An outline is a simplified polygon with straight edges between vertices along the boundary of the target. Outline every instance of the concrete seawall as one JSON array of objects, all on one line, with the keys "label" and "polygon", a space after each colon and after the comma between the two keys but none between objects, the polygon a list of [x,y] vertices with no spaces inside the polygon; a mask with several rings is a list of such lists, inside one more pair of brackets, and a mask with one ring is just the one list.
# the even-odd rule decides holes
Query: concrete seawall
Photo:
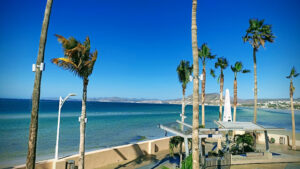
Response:
[{"label": "concrete seawall", "polygon": [[[111,164],[124,162],[134,160],[144,155],[154,155],[162,151],[165,151],[169,149],[169,141],[170,137],[166,137],[164,138],[158,139],[141,142],[135,144],[131,144],[119,146],[111,148],[103,149],[85,153],[85,168],[87,169],[98,168],[106,166]],[[79,156],[78,154],[70,156],[59,159],[56,163],[56,169],[65,169],[66,162],[70,160],[74,160],[76,165],[78,165],[78,161]],[[36,169],[52,169],[53,167],[54,160],[52,159],[50,160],[41,161],[36,163]],[[25,169],[25,165],[21,165],[20,166],[16,166],[13,168]]]},{"label": "concrete seawall", "polygon": [[[144,155],[155,155],[164,152],[168,151],[169,147],[169,141],[170,137],[165,137],[163,138],[140,142],[135,144],[131,144],[108,148],[94,151],[85,153],[85,169],[99,168],[118,163],[120,164],[129,162],[134,160]],[[274,138],[275,140],[275,144],[291,145],[291,140],[288,135],[280,134],[268,134],[269,139]],[[74,160],[77,167],[78,163],[79,154],[70,156],[59,159],[56,163],[56,169],[65,169],[66,165],[66,162],[70,160]],[[53,169],[54,160],[52,159],[50,160],[40,161],[36,163],[36,169]],[[258,133],[257,141],[263,144],[265,143],[264,133]],[[13,168],[25,169],[25,165],[21,165],[20,166],[16,166]],[[296,145],[300,147],[300,140],[296,140]],[[240,132],[236,132],[236,134],[242,134],[245,132],[241,131]]]}]

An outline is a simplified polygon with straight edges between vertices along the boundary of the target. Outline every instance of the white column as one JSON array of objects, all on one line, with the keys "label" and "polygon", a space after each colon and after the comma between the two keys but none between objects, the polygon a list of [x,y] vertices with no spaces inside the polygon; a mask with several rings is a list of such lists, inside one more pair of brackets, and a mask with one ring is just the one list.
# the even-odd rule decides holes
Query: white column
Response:
[{"label": "white column", "polygon": [[189,154],[188,142],[188,138],[186,137],[185,137],[184,136],[185,148],[186,158]]}]

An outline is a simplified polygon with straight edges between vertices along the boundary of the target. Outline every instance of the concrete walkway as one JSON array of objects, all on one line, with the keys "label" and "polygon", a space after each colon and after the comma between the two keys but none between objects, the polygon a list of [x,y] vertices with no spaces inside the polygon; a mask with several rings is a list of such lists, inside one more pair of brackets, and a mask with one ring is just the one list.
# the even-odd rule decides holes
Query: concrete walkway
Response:
[{"label": "concrete walkway", "polygon": [[[237,169],[241,168],[242,169],[263,168],[269,169],[273,168],[277,169],[292,168],[300,168],[300,147],[296,147],[299,149],[296,151],[291,150],[289,146],[277,144],[270,144],[270,152],[273,153],[277,153],[281,155],[273,155],[272,158],[257,157],[253,157],[233,156],[232,159],[232,166],[229,168]],[[264,152],[265,148],[265,144],[257,144],[257,149],[262,151],[260,152]]]}]

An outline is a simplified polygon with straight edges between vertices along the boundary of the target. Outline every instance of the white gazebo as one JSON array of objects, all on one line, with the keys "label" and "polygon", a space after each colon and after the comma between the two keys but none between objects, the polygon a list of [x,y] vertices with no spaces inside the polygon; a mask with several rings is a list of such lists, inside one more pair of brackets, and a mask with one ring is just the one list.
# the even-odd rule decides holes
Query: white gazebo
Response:
[{"label": "white gazebo", "polygon": [[[175,121],[177,122],[174,122],[166,124],[159,124],[158,127],[166,132],[169,132],[177,136],[180,136],[184,138],[186,156],[190,155],[189,154],[188,142],[188,138],[192,138],[192,125],[185,123],[182,122],[178,120]],[[199,147],[200,155],[202,156],[206,156],[203,154],[201,143],[201,138],[222,138],[222,134],[217,132],[219,131],[223,131],[236,130],[234,129],[228,128],[224,129],[220,128],[199,128]],[[236,128],[239,130],[241,130],[241,128]]]},{"label": "white gazebo", "polygon": [[266,131],[277,130],[286,130],[283,128],[266,128],[260,125],[256,124],[252,122],[240,122],[218,121],[214,121],[216,125],[218,125],[220,129],[232,129],[236,130],[253,132],[258,131],[264,131],[265,137],[266,150],[268,153],[269,149],[269,145],[268,132]]}]

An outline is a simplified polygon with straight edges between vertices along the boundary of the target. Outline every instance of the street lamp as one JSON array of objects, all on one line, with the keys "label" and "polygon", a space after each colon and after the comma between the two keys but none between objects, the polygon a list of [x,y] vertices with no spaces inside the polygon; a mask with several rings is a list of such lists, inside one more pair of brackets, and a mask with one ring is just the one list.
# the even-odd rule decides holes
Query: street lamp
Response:
[{"label": "street lamp", "polygon": [[56,162],[58,159],[58,149],[59,137],[60,125],[60,121],[61,109],[65,101],[71,96],[76,96],[76,94],[75,93],[72,93],[68,94],[63,100],[61,96],[59,98],[59,106],[58,117],[57,132],[56,144],[55,153],[55,160],[54,158],[55,164],[53,165],[53,169],[57,168],[56,167]]}]

